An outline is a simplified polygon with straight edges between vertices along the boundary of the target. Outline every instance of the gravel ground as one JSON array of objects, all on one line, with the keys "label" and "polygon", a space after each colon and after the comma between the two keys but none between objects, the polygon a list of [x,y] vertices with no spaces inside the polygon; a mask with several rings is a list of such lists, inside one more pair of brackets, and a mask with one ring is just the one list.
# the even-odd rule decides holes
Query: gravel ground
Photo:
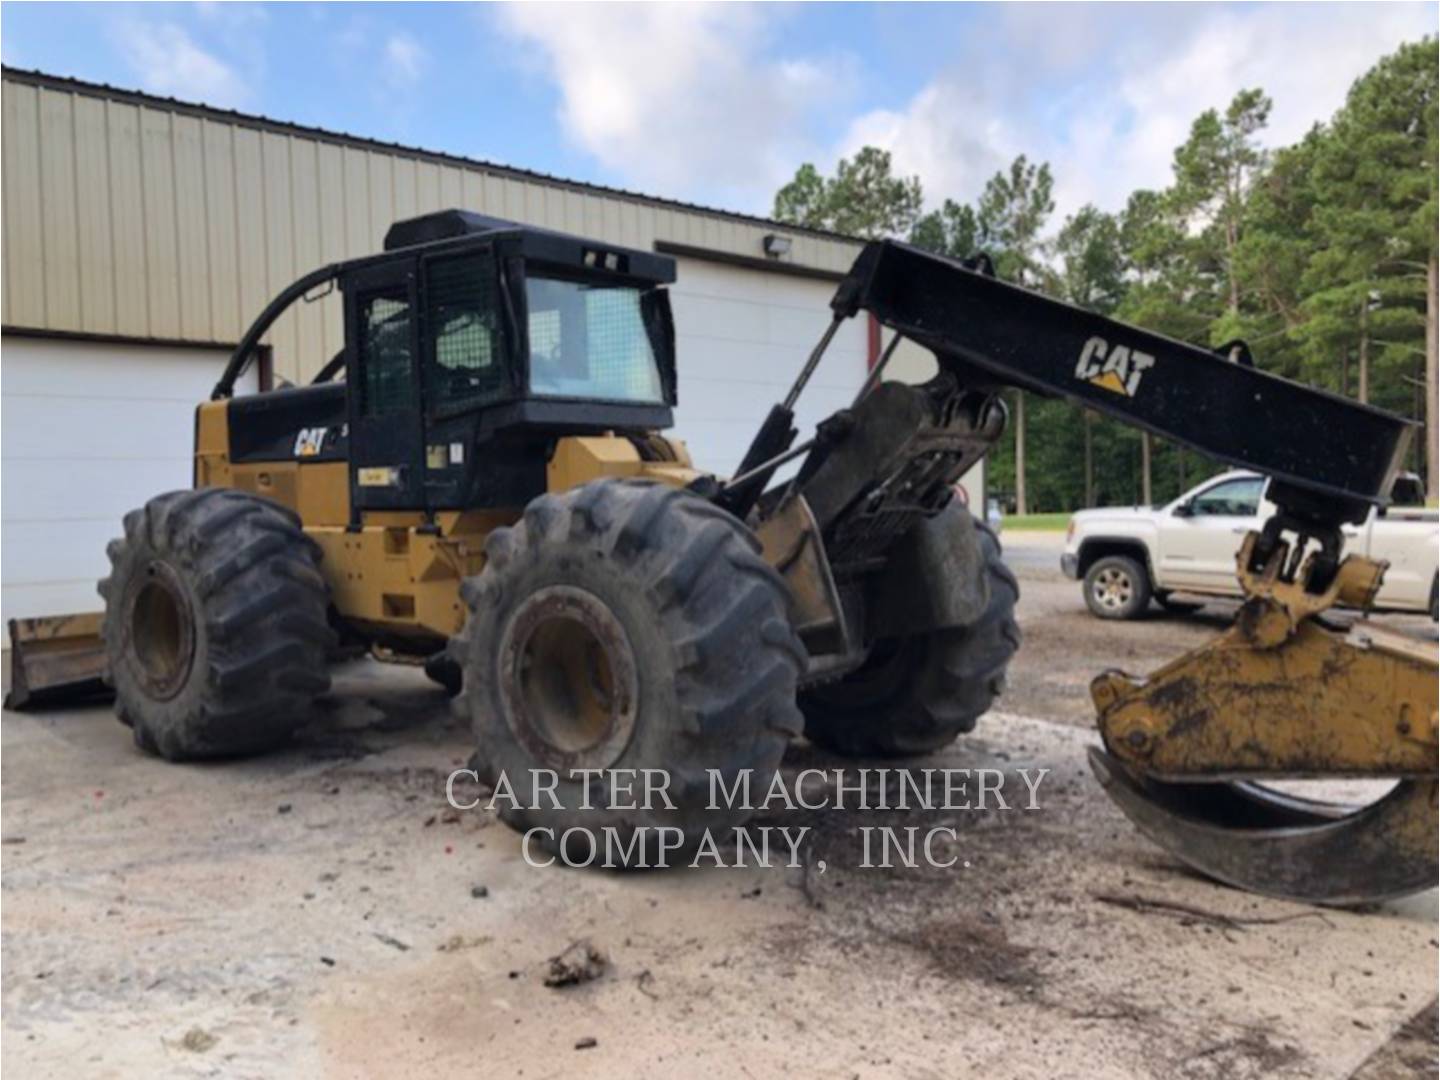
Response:
[{"label": "gravel ground", "polygon": [[[1136,834],[1091,780],[1082,755],[1093,740],[1086,684],[1107,665],[1143,671],[1214,634],[1224,610],[1117,625],[1097,623],[1056,569],[1059,536],[1016,534],[1005,538],[1022,583],[1023,649],[1001,707],[970,737],[914,767],[1006,769],[1010,802],[1024,803],[1013,769],[1048,767],[1037,811],[772,812],[761,823],[812,826],[811,869],[704,869],[629,875],[528,867],[515,836],[485,812],[451,813],[443,779],[471,750],[443,698],[415,670],[351,663],[295,748],[263,759],[213,766],[171,766],[140,756],[105,707],[3,716],[3,1048],[0,1063],[18,1076],[422,1076],[444,1071],[535,1077],[583,1074],[893,1076],[1385,1077],[1435,1071],[1436,893],[1362,913],[1323,911],[1245,895],[1199,880]],[[860,869],[860,825],[953,827],[953,868]],[[598,979],[548,987],[549,959],[583,939],[606,957]],[[787,757],[787,770],[842,765],[800,744]],[[1421,634],[1435,632],[1424,620],[1393,620]]]}]

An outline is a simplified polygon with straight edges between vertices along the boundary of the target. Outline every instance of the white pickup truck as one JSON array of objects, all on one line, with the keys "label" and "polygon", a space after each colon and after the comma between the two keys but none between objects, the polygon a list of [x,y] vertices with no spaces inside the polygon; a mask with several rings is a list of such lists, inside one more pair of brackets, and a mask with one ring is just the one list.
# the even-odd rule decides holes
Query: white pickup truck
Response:
[{"label": "white pickup truck", "polygon": [[[1178,611],[1195,610],[1201,597],[1241,597],[1235,559],[1244,534],[1258,529],[1276,508],[1266,500],[1267,478],[1248,471],[1231,471],[1209,479],[1165,506],[1150,508],[1107,508],[1078,511],[1070,519],[1060,568],[1069,578],[1082,580],[1085,602],[1095,616],[1111,619],[1133,619],[1144,613],[1153,597],[1164,608]],[[1345,526],[1345,553],[1358,553],[1390,563],[1374,605],[1377,610],[1424,612],[1437,617],[1437,554],[1440,550],[1437,510],[1394,505],[1372,513],[1361,526]]]}]

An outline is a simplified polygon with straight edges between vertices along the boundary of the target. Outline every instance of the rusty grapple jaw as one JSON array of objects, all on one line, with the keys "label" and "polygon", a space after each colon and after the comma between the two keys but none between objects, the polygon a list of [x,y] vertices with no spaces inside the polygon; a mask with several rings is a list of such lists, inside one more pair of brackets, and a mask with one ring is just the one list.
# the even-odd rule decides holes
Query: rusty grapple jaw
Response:
[{"label": "rusty grapple jaw", "polygon": [[[1348,905],[1379,901],[1433,888],[1437,885],[1437,647],[1358,623],[1347,629],[1326,622],[1319,614],[1337,602],[1363,608],[1374,598],[1386,564],[1317,550],[1300,565],[1290,545],[1250,533],[1236,559],[1247,598],[1233,626],[1219,637],[1140,680],[1112,670],[1099,675],[1090,686],[1105,750],[1091,750],[1091,767],[1112,799],[1145,835],[1203,874],[1264,895],[1321,904]],[[1361,806],[1303,799],[1262,786],[1260,782],[1293,779],[1397,780],[1377,801]]]}]

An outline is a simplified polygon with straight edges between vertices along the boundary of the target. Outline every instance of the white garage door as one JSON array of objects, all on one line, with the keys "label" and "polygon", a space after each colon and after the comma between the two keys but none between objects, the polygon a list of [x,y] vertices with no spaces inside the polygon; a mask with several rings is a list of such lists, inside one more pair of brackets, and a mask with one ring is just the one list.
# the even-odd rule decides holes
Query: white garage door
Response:
[{"label": "white garage door", "polygon": [[[698,468],[724,476],[732,475],[771,406],[782,401],[808,355],[830,321],[829,303],[835,284],[680,257],[676,284],[670,288],[676,328],[679,403],[674,434],[686,441]],[[811,437],[815,422],[852,403],[867,371],[868,323],[864,314],[845,321],[801,398],[797,410],[798,442]]]},{"label": "white garage door", "polygon": [[[120,533],[122,515],[159,493],[191,486],[195,406],[208,398],[227,357],[219,350],[105,344],[8,336],[0,356],[0,402],[4,411],[0,434],[0,483],[4,494],[0,514],[0,618],[6,619],[101,610],[95,582],[107,572],[106,544]],[[253,392],[256,387],[253,367],[238,392]]]}]

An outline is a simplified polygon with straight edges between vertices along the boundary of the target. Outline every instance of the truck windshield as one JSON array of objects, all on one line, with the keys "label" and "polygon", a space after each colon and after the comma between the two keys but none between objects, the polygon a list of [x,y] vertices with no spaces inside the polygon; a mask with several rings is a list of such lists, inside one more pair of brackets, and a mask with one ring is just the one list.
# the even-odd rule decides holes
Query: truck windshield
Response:
[{"label": "truck windshield", "polygon": [[663,402],[663,390],[651,339],[644,322],[641,290],[530,276],[526,278],[530,359],[530,390],[534,395],[651,403]]}]

